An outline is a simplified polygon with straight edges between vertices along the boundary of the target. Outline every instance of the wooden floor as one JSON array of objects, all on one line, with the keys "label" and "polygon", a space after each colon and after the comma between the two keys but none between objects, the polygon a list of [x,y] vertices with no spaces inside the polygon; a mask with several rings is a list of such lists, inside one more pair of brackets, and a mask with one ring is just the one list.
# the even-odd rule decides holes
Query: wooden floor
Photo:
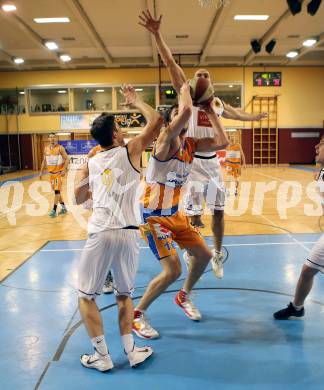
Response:
[{"label": "wooden floor", "polygon": [[[240,195],[233,203],[234,196],[230,196],[227,200],[225,235],[275,234],[304,233],[316,233],[321,232],[320,215],[314,216],[304,216],[304,204],[315,205],[306,195],[306,186],[313,181],[314,173],[309,170],[303,170],[286,167],[284,168],[248,168],[242,172],[241,182],[244,183],[244,189],[250,182],[251,188],[250,193],[245,192],[242,187]],[[40,193],[37,201],[33,200],[28,192],[31,184],[36,181],[37,177],[20,182],[24,191],[22,200],[13,212],[0,212],[0,281],[13,271],[49,240],[82,240],[86,238],[85,222],[90,213],[77,206],[72,206],[67,202],[70,211],[67,215],[50,219],[47,214],[51,209],[53,193]],[[284,181],[294,181],[301,184],[302,191],[301,198],[297,205],[287,210],[287,219],[280,218],[277,205],[282,205],[284,198],[283,192],[278,191],[279,185],[283,191]],[[275,181],[276,189],[265,194],[262,215],[254,215],[253,204],[259,202],[262,195],[254,190],[257,182],[269,183]],[[36,173],[29,170],[17,173],[0,176],[1,181],[10,180]],[[29,216],[26,207],[37,205],[38,201],[43,208],[40,212],[41,216]],[[210,215],[203,218],[206,228],[202,230],[204,235],[210,236],[211,232],[209,227]],[[241,215],[233,215],[239,204],[241,208],[245,203],[248,209]],[[9,208],[14,194],[12,189],[9,196]],[[0,189],[2,200],[4,196],[4,186]],[[48,209],[44,216],[44,209],[48,203]],[[64,190],[65,200],[67,198],[65,185]],[[14,224],[13,218],[17,218]]]}]

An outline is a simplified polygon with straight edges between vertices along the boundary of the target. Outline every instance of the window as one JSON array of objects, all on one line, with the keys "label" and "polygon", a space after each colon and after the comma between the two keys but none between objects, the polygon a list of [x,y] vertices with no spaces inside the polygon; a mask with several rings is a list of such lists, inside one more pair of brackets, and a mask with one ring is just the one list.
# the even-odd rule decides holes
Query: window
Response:
[{"label": "window", "polygon": [[24,97],[25,96],[21,93],[24,93],[24,91],[20,91],[16,89],[0,89],[0,114],[3,115],[11,115],[25,112]]},{"label": "window", "polygon": [[[137,93],[144,102],[148,104],[154,108],[156,107],[155,90],[155,86],[134,86],[135,89]],[[121,93],[119,93],[119,88],[117,88],[117,109],[120,110],[124,110],[122,111],[128,110],[121,104],[125,101]]]},{"label": "window", "polygon": [[214,84],[215,96],[216,96],[223,100],[225,103],[237,108],[243,107],[242,106],[242,94],[243,88],[242,84],[233,84],[227,83],[229,84]]},{"label": "window", "polygon": [[33,89],[29,91],[30,95],[30,113],[51,112],[60,112],[69,111],[69,92],[68,88],[61,87],[63,88],[41,89]]},{"label": "window", "polygon": [[74,97],[74,111],[108,111],[112,110],[112,88],[104,87],[85,87],[83,88],[77,88],[73,89]]}]

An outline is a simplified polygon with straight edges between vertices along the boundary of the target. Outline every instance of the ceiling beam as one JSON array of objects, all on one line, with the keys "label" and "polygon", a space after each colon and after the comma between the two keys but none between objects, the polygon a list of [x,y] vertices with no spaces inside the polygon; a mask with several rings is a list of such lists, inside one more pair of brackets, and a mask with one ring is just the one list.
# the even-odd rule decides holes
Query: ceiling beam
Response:
[{"label": "ceiling beam", "polygon": [[[289,8],[287,8],[287,9],[273,24],[265,33],[259,40],[261,45],[261,46],[265,43],[269,41],[274,38],[274,36],[278,29],[281,24],[285,21],[291,16],[293,16]],[[244,65],[249,65],[254,58],[256,57],[256,54],[251,48],[245,57],[243,66]],[[300,0],[301,4],[305,1],[304,0]]]},{"label": "ceiling beam", "polygon": [[[225,10],[225,8],[223,4],[222,6],[217,9],[214,17],[210,27],[207,34],[206,38],[202,46],[202,52],[200,56],[199,65],[201,65],[205,62],[207,55],[208,57],[209,50],[214,40],[219,22],[220,20],[224,19],[223,17]],[[229,9],[230,6],[225,7]]]},{"label": "ceiling beam", "polygon": [[112,65],[113,61],[112,57],[107,49],[105,44],[88,16],[86,12],[78,0],[65,0],[67,4],[70,8],[76,18],[81,24],[84,28],[90,37],[94,44],[100,51],[105,61],[107,67]]},{"label": "ceiling beam", "polygon": [[[285,59],[287,60],[286,63],[287,65],[299,60],[300,59],[306,54],[313,51],[316,51],[317,47],[323,43],[324,43],[324,33],[322,33],[321,35],[316,38],[318,39],[315,45],[311,47],[304,47],[304,46],[299,50],[299,54],[297,57],[289,59]],[[321,49],[323,49],[322,47]]]},{"label": "ceiling beam", "polygon": [[47,51],[52,58],[63,68],[67,68],[67,65],[62,62],[59,57],[59,53],[50,52],[44,45],[45,41],[42,37],[38,34],[20,17],[15,13],[6,13],[2,11],[1,12],[2,16],[3,16],[9,19],[15,23],[19,28],[23,30],[26,35],[27,36],[39,47]]},{"label": "ceiling beam", "polygon": [[[159,60],[157,48],[155,40],[153,36],[153,34],[149,33],[150,37],[152,53],[153,60],[152,63],[153,65],[158,66],[159,62]],[[150,11],[154,18],[157,18],[156,4],[156,0],[146,0],[146,9],[150,10]]]}]

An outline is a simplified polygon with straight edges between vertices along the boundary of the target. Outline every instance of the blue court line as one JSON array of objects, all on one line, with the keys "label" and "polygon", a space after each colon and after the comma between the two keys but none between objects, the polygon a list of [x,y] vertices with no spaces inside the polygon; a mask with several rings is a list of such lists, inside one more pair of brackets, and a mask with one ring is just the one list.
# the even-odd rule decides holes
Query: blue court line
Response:
[{"label": "blue court line", "polygon": [[21,182],[29,180],[39,176],[38,172],[37,174],[28,175],[16,178],[9,179],[2,181],[0,181],[0,187],[8,182],[14,182],[16,181]]},{"label": "blue court line", "polygon": [[315,172],[319,169],[311,167],[299,166],[289,166],[290,169],[300,170],[308,172]]}]

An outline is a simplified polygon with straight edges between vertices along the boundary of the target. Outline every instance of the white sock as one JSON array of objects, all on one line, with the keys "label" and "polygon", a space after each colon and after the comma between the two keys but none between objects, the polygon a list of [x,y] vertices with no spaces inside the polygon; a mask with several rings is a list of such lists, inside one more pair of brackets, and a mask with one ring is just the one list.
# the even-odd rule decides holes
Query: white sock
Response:
[{"label": "white sock", "polygon": [[105,340],[104,335],[100,335],[91,339],[91,342],[93,346],[95,349],[95,355],[100,358],[104,357],[104,356],[108,355],[108,349]]},{"label": "white sock", "polygon": [[121,337],[125,352],[127,353],[131,352],[134,348],[135,344],[134,339],[132,334],[125,334],[127,335],[122,335]]},{"label": "white sock", "polygon": [[304,306],[305,305],[298,306],[293,303],[292,303],[294,308],[298,311],[301,310]]}]

